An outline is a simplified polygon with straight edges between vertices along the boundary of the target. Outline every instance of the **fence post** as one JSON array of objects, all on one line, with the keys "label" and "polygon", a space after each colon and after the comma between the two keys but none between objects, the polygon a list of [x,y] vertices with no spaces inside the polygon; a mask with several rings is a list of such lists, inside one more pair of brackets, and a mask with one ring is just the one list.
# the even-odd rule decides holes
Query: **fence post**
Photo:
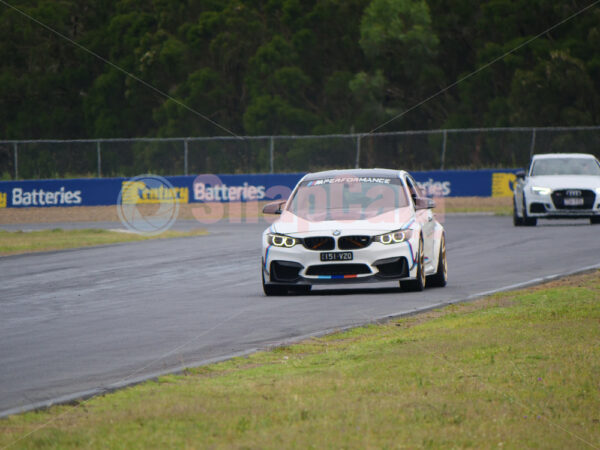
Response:
[{"label": "fence post", "polygon": [[532,157],[534,152],[536,141],[536,128],[533,128],[532,133],[532,135],[530,147],[530,161]]},{"label": "fence post", "polygon": [[188,176],[188,154],[189,150],[188,141],[186,138],[184,141],[184,175]]},{"label": "fence post", "polygon": [[440,170],[444,170],[446,154],[447,142],[447,130],[443,130],[443,137],[442,148],[441,161],[441,165]]},{"label": "fence post", "polygon": [[271,135],[270,140],[269,154],[270,156],[270,173],[274,173],[274,137],[272,136]]},{"label": "fence post", "polygon": [[357,137],[356,148],[356,156],[355,167],[356,169],[360,168],[360,162],[361,142],[361,137],[360,133]]},{"label": "fence post", "polygon": [[14,179],[17,180],[18,178],[18,145],[15,141],[15,143],[13,143],[14,153]]},{"label": "fence post", "polygon": [[97,168],[98,178],[100,178],[102,177],[101,158],[101,145],[100,141],[97,141],[96,150],[97,148]]}]

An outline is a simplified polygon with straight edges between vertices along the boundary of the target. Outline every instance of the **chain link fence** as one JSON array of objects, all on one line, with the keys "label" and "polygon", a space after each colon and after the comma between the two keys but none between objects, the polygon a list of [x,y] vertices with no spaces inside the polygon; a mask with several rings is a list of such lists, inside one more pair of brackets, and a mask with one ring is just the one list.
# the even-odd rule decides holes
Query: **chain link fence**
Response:
[{"label": "chain link fence", "polygon": [[533,153],[568,152],[590,153],[600,158],[600,126],[584,127],[455,129],[362,134],[307,136],[266,136],[112,139],[0,141],[0,179],[27,179],[134,176],[144,172],[162,175],[180,175],[210,173],[278,173],[366,167],[402,168],[410,171],[444,169],[508,168],[526,167]]}]

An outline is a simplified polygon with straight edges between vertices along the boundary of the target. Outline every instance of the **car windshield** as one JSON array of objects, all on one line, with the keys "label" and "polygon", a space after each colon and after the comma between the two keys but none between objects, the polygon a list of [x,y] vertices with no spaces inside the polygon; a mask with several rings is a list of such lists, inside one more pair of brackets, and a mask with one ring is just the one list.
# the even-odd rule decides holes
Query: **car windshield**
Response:
[{"label": "car windshield", "polygon": [[596,160],[589,158],[550,158],[548,159],[541,159],[534,161],[531,173],[532,176],[565,175],[593,175],[600,176],[600,166]]},{"label": "car windshield", "polygon": [[395,209],[408,206],[408,202],[401,179],[386,177],[371,177],[337,176],[301,182],[287,210],[298,216],[311,221],[340,220],[361,220],[368,219]]}]

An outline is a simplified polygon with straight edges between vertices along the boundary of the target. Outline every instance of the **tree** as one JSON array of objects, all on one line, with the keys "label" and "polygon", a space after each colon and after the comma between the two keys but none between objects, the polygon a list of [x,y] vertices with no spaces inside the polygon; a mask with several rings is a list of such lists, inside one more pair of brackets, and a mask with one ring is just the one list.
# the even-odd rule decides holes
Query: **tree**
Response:
[{"label": "tree", "polygon": [[563,51],[553,51],[546,60],[541,61],[531,70],[517,69],[512,82],[509,103],[511,107],[511,118],[513,123],[536,126],[550,126],[558,124],[568,124],[591,125],[597,122],[600,112],[600,98],[583,62]]},{"label": "tree", "polygon": [[[417,103],[434,91],[442,75],[435,64],[439,42],[433,30],[428,6],[425,1],[399,0],[373,0],[366,9],[361,24],[361,33],[360,44],[373,70],[378,71],[385,79],[385,95],[382,107],[400,109]],[[355,85],[371,82],[379,83],[380,77],[367,77],[359,72]],[[423,120],[426,114],[419,112],[408,119],[410,125]],[[431,115],[435,115],[435,109],[429,105],[424,105],[424,110]],[[363,103],[364,108],[374,108],[368,106]],[[370,127],[377,126],[373,122]]]}]

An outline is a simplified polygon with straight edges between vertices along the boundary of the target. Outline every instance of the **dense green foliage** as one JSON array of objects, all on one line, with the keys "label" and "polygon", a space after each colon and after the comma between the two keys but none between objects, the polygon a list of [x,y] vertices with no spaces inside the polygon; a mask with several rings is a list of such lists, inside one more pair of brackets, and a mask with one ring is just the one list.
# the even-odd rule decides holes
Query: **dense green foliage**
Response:
[{"label": "dense green foliage", "polygon": [[[591,0],[489,0],[478,2],[463,0],[114,0],[12,0],[15,7],[65,36],[57,35],[8,6],[0,3],[0,139],[223,135],[227,132],[183,107],[182,103],[239,135],[367,132],[591,4]],[[600,6],[595,6],[384,127],[383,131],[453,127],[583,125],[600,124]],[[96,54],[173,98],[169,99],[91,54]],[[1,148],[2,165],[8,164],[10,148]],[[88,48],[88,53],[67,40]]]},{"label": "dense green foliage", "polygon": [[[464,0],[222,0],[175,1],[171,0],[95,0],[80,2],[69,0],[19,0],[12,3],[31,16],[238,134],[271,134],[367,131],[586,6],[590,1],[557,2],[550,0],[489,0],[476,3]],[[0,5],[0,135],[3,139],[209,135],[225,132],[4,5]],[[598,124],[600,117],[600,7],[595,7],[388,126],[386,130],[451,126],[546,125],[571,125]]]}]

